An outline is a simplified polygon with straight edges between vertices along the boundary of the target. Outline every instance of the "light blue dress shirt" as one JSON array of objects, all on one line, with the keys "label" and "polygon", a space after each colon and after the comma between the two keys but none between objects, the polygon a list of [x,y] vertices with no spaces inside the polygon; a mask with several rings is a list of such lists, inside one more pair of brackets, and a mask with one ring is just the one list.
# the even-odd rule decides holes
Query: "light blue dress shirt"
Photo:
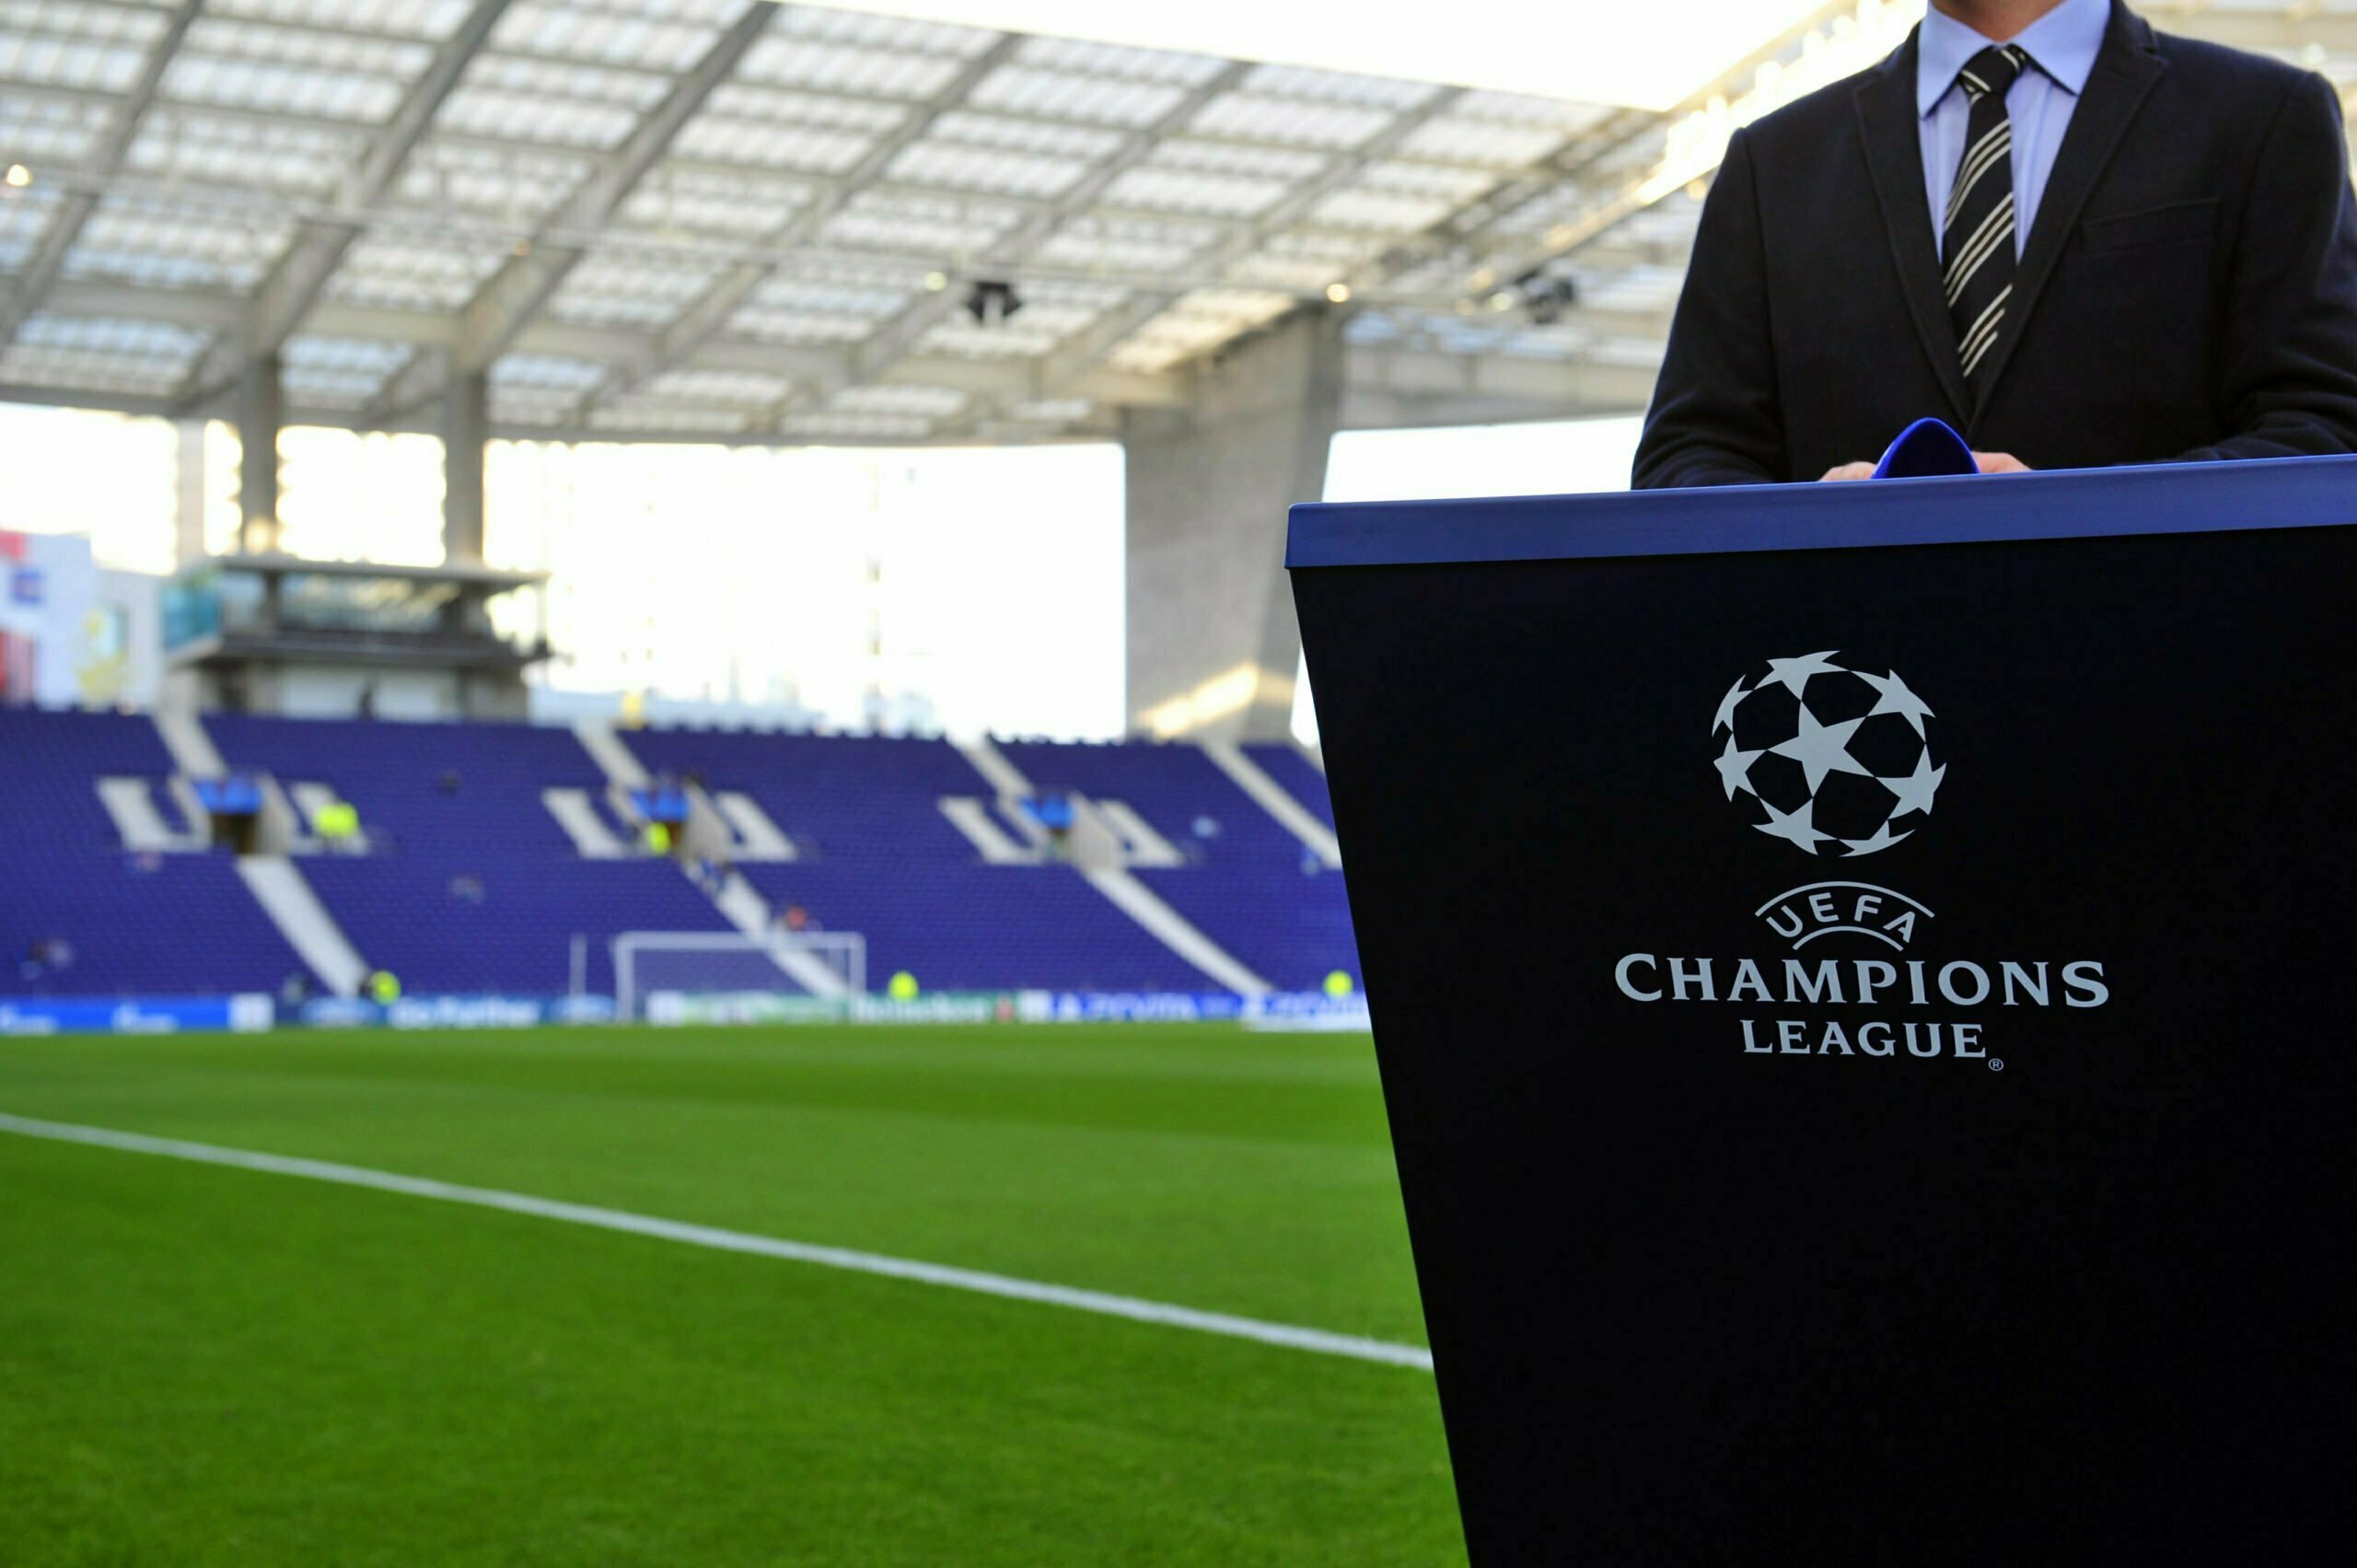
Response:
[{"label": "light blue dress shirt", "polygon": [[[2013,127],[2012,172],[2018,221],[2015,227],[2017,256],[2026,246],[2069,123],[2102,46],[2109,20],[2112,0],[2065,0],[2011,41],[2026,52],[2034,64],[2020,75],[2006,97]],[[1919,36],[1918,101],[1922,121],[1920,140],[1936,250],[1944,241],[1943,219],[1967,139],[1970,103],[1956,78],[1974,55],[1995,42],[1934,7],[1928,10]]]}]

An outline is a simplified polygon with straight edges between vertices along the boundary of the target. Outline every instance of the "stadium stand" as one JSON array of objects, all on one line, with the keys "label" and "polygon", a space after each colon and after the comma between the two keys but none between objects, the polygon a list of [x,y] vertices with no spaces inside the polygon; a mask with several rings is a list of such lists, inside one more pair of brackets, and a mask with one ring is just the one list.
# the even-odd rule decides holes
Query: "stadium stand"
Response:
[{"label": "stadium stand", "polygon": [[[95,788],[101,776],[161,780],[172,772],[171,761],[148,719],[120,714],[0,711],[0,994],[167,995],[273,991],[302,963],[241,884],[229,854],[127,854]],[[71,949],[72,961],[59,968],[33,958],[36,947],[61,941]]]},{"label": "stadium stand", "polygon": [[[1039,789],[1067,788],[1096,798],[1122,801],[1179,850],[1189,864],[1181,867],[1141,868],[1135,874],[1150,889],[1246,966],[1281,990],[1314,990],[1333,970],[1356,975],[1355,948],[1342,876],[1306,863],[1302,844],[1250,800],[1196,746],[1128,743],[1094,746],[1016,741],[1000,749]],[[1303,803],[1331,825],[1322,776],[1288,748],[1273,748],[1318,783],[1314,802]],[[1295,778],[1276,775],[1300,797]]]},{"label": "stadium stand", "polygon": [[284,784],[323,782],[354,806],[377,854],[306,857],[302,869],[353,943],[373,966],[393,972],[410,993],[554,994],[567,990],[571,937],[589,937],[588,990],[610,990],[608,941],[618,931],[644,928],[726,931],[727,923],[674,864],[658,860],[584,860],[540,799],[543,786],[597,786],[596,765],[569,731],[506,724],[376,724],[219,714],[204,723],[231,765],[269,771]]},{"label": "stadium stand", "polygon": [[871,977],[906,970],[932,990],[1197,991],[1203,978],[1152,936],[1116,912],[1068,866],[983,865],[939,808],[943,798],[983,796],[987,784],[954,748],[939,740],[819,737],[660,728],[631,733],[625,742],[644,765],[750,795],[795,842],[803,858],[794,863],[745,865],[745,875],[773,904],[799,903],[826,927],[865,935]]},{"label": "stadium stand", "polygon": [[[521,725],[370,723],[212,714],[203,724],[229,768],[273,775],[289,797],[354,806],[368,853],[301,854],[301,875],[368,965],[392,971],[412,994],[554,994],[568,989],[571,938],[588,937],[587,989],[610,991],[610,939],[622,930],[730,932],[714,900],[668,859],[586,857],[541,798],[552,787],[604,799],[600,765],[571,730]],[[1202,992],[1205,976],[1065,864],[987,865],[941,809],[944,799],[977,799],[1013,820],[972,761],[945,741],[674,729],[631,731],[620,740],[649,772],[749,796],[789,838],[796,858],[737,867],[773,910],[798,903],[820,928],[863,934],[872,978],[907,970],[929,991]],[[147,718],[0,710],[0,799],[9,853],[0,859],[0,990],[88,995],[275,990],[302,962],[238,878],[230,853],[128,854],[97,790],[100,778],[139,778],[175,830],[171,759]],[[1013,744],[1004,753],[1038,785],[1124,804],[1180,853],[1184,865],[1136,868],[1135,877],[1247,968],[1281,989],[1313,989],[1331,970],[1356,970],[1343,883],[1194,746]],[[1259,760],[1322,819],[1331,818],[1317,772],[1280,747]],[[39,945],[64,938],[75,960],[58,971],[26,960]],[[623,839],[630,830],[599,803],[591,807]]]}]

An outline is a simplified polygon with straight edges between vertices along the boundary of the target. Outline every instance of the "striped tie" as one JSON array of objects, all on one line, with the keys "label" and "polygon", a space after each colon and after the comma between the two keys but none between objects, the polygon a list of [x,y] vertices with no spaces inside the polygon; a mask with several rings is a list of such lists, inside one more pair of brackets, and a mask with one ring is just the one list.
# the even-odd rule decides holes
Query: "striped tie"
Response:
[{"label": "striped tie", "polygon": [[1963,372],[1978,405],[1988,390],[1980,375],[2000,338],[2013,290],[2016,256],[2016,212],[2012,173],[2013,132],[2006,100],[2009,89],[2030,62],[2025,51],[2010,45],[1983,48],[1960,72],[1956,82],[1970,101],[1966,146],[1943,223],[1945,296],[1955,326]]}]

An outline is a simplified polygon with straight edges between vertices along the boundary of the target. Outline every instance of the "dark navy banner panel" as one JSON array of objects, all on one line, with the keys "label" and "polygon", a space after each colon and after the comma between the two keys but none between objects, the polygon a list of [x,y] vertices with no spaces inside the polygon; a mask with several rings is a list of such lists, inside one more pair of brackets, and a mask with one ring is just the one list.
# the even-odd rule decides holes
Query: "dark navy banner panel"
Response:
[{"label": "dark navy banner panel", "polygon": [[[1408,562],[1449,549],[1454,563],[1298,566],[1294,575],[1390,1118],[1469,1543],[1477,1563],[2057,1563],[2320,1560],[2349,1539],[2357,1357],[2339,1265],[2357,1197],[2351,896],[2357,884],[2357,532],[2323,515],[2308,464],[2178,470],[2222,511],[2220,531],[2132,529],[2150,474],[1934,483],[1990,509],[1980,542],[1603,556],[1575,551],[1588,501],[1510,506],[1514,559],[1484,562],[1480,507],[1382,508]],[[1692,528],[1811,529],[1830,489],[1687,497]],[[2055,506],[2061,491],[2089,537],[2009,538],[2006,508]],[[2295,479],[2272,528],[2270,485]]]}]

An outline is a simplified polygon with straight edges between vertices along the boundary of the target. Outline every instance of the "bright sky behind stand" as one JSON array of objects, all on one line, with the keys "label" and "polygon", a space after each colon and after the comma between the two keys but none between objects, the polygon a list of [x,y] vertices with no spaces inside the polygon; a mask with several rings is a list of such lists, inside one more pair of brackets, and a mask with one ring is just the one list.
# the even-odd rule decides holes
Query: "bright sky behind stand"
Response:
[{"label": "bright sky behind stand", "polygon": [[[488,551],[496,564],[551,570],[550,633],[565,656],[542,675],[554,691],[738,704],[752,716],[795,703],[840,726],[860,725],[872,690],[882,691],[897,720],[945,729],[1105,739],[1124,730],[1122,460],[1109,444],[990,448],[743,448],[495,442],[487,457]],[[166,421],[0,404],[1,528],[89,534],[103,565],[162,575],[171,570],[177,439]],[[1343,434],[1333,446],[1326,494],[1333,500],[1585,492],[1624,487],[1638,422],[1624,420]],[[282,513],[288,550],[314,557],[437,563],[442,454],[434,438],[296,427],[282,435]],[[226,551],[235,534],[237,441],[217,424],[207,436],[207,545]],[[1295,729],[1315,736],[1305,703]]]}]

